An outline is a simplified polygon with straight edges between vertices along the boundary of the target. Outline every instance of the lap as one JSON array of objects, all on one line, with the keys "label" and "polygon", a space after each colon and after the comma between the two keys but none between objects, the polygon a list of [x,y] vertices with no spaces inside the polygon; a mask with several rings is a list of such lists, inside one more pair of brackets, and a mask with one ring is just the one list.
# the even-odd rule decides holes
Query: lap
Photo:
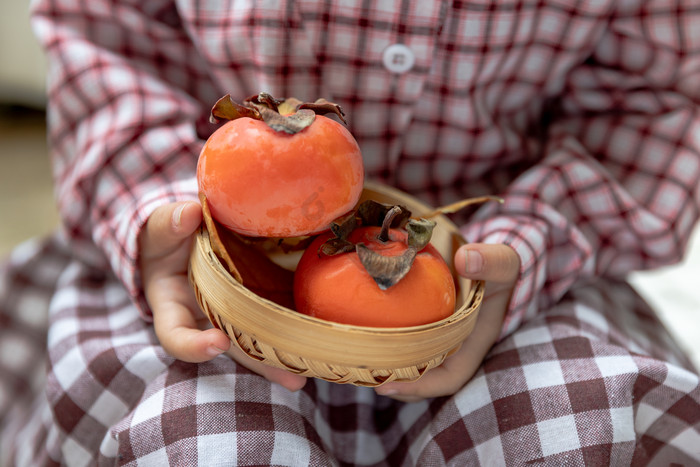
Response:
[{"label": "lap", "polygon": [[[619,465],[678,462],[684,464],[698,462],[691,456],[700,420],[700,392],[698,377],[651,310],[626,284],[607,281],[576,289],[550,310],[541,313],[493,348],[479,371],[466,387],[449,402],[455,406],[453,436],[444,435],[446,447],[465,437],[455,432],[466,430],[482,462],[490,458],[500,463],[513,464],[529,460],[559,465],[565,462],[577,465]],[[473,451],[452,452],[456,466],[473,459]]]},{"label": "lap", "polygon": [[[346,463],[409,465],[428,463],[462,465],[475,462],[520,463],[529,460],[557,465],[567,460],[573,463],[641,463],[666,456],[665,460],[687,463],[687,444],[698,436],[698,378],[652,312],[625,283],[603,282],[576,289],[552,309],[543,311],[494,347],[474,379],[455,396],[406,405],[377,395],[370,389],[312,380],[296,394],[274,386],[223,356],[202,365],[188,364],[173,360],[159,348],[151,327],[141,319],[126,293],[113,278],[65,258],[57,294],[48,283],[39,288],[52,294],[48,343],[50,367],[45,395],[38,395],[47,417],[33,416],[36,430],[45,432],[45,449],[27,444],[24,449],[37,453],[47,449],[49,457],[71,461],[115,460],[124,463],[146,460],[215,465],[218,458],[224,465],[234,459],[258,464],[327,465]],[[11,320],[4,318],[5,333]]]}]

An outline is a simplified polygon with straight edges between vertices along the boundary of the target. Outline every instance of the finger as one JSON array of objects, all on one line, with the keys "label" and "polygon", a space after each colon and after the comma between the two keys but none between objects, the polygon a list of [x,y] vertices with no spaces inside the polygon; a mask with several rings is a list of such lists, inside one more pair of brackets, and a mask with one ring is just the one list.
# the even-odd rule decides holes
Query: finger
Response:
[{"label": "finger", "polygon": [[453,381],[453,375],[446,371],[441,367],[437,367],[427,372],[417,381],[408,383],[396,382],[387,383],[374,389],[378,395],[386,396],[404,402],[415,402],[429,398],[445,396],[453,394],[463,385],[460,381]]},{"label": "finger", "polygon": [[477,322],[473,331],[456,352],[445,360],[442,365],[427,372],[417,381],[408,383],[387,383],[374,389],[377,394],[388,396],[394,399],[406,402],[413,402],[428,398],[452,395],[464,386],[475,374],[500,333],[504,304],[497,300],[492,303],[484,303],[477,318]]},{"label": "finger", "polygon": [[457,272],[467,278],[500,283],[514,283],[518,276],[520,267],[520,259],[517,253],[510,246],[503,244],[488,244],[474,243],[465,245],[459,248],[455,255],[454,261]]},{"label": "finger", "polygon": [[300,390],[307,383],[307,378],[282,369],[273,367],[256,360],[247,355],[239,348],[235,345],[231,345],[231,347],[228,351],[227,354],[238,363],[244,366],[250,370],[264,377],[269,381],[280,385],[293,392]]},{"label": "finger", "polygon": [[151,259],[165,256],[172,252],[191,236],[200,224],[202,219],[201,207],[198,203],[190,201],[171,203],[156,208],[150,216],[140,237],[141,248],[144,253],[144,259]]},{"label": "finger", "polygon": [[189,309],[173,300],[168,302],[159,302],[153,311],[155,332],[165,351],[172,356],[183,361],[196,363],[210,360],[224,352],[230,348],[230,341],[227,335],[220,330],[215,328],[200,330],[197,322]]},{"label": "finger", "polygon": [[[487,295],[480,309],[475,328],[456,353],[446,359],[442,365],[427,372],[419,380],[409,383],[388,383],[376,389],[377,394],[384,395],[406,402],[411,402],[428,398],[452,395],[467,383],[476,372],[487,354],[500,335],[503,318],[509,302],[512,288],[519,274],[520,259],[513,249],[505,245],[471,244],[460,248],[455,256],[455,268],[468,278],[486,281]],[[469,260],[477,264],[466,264]]]}]

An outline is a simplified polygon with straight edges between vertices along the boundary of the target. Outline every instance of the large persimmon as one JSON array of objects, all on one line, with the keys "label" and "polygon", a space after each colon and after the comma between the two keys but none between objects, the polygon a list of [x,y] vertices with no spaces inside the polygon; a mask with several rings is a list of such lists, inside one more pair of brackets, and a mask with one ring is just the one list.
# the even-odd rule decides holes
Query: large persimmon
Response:
[{"label": "large persimmon", "polygon": [[[337,231],[320,234],[303,254],[294,275],[294,300],[297,311],[312,316],[335,322],[362,326],[381,327],[402,327],[419,325],[438,321],[451,315],[454,311],[456,299],[456,289],[451,271],[438,251],[424,239],[418,242],[413,241],[405,229],[389,228],[391,220],[381,227],[364,225],[353,229],[339,240]],[[323,246],[329,246],[333,252],[328,254]]]},{"label": "large persimmon", "polygon": [[319,110],[339,113],[337,105],[327,103],[303,105],[298,101],[286,106],[266,95],[262,98],[255,98],[251,107],[238,107],[231,101],[220,101],[218,114],[214,109],[212,115],[231,114],[235,117],[214,132],[209,138],[200,153],[197,170],[199,189],[206,197],[213,217],[224,226],[242,235],[258,237],[296,237],[325,231],[333,220],[351,210],[361,195],[364,179],[364,167],[359,146],[349,131],[341,124],[322,115],[315,115]]}]

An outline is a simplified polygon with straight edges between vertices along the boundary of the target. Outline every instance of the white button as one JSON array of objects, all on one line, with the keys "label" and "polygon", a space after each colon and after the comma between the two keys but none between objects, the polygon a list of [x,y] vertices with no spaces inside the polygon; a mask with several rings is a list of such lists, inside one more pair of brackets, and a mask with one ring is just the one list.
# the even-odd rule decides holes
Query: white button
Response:
[{"label": "white button", "polygon": [[401,74],[410,70],[413,66],[415,62],[415,58],[414,54],[409,47],[403,44],[393,44],[386,48],[383,53],[383,63],[386,68],[393,73]]}]

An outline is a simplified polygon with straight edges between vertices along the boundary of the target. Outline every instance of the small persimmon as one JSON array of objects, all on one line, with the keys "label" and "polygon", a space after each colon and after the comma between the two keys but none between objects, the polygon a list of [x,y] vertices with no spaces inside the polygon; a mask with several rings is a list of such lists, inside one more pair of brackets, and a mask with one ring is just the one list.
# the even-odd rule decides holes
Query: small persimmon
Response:
[{"label": "small persimmon", "polygon": [[[339,242],[352,247],[341,246],[341,252],[329,254],[324,253],[324,246],[338,239],[330,231],[319,235],[303,254],[294,276],[294,301],[298,312],[333,322],[372,327],[402,327],[419,325],[437,321],[449,316],[454,312],[456,299],[455,283],[449,267],[435,247],[427,242],[416,247],[410,242],[406,230],[389,227],[391,220],[381,227],[371,226],[362,226],[355,228]],[[332,250],[338,246],[337,241]]]},{"label": "small persimmon", "polygon": [[334,112],[343,118],[338,106],[324,101],[320,104],[303,104],[298,101],[284,107],[283,102],[262,94],[247,101],[249,107],[239,106],[226,97],[219,101],[212,111],[214,117],[232,119],[210,135],[200,154],[197,169],[198,189],[206,196],[213,217],[227,228],[242,235],[258,237],[296,237],[320,232],[327,229],[332,220],[348,212],[354,207],[362,192],[364,179],[364,168],[360,148],[351,133],[341,124],[316,112]]}]

